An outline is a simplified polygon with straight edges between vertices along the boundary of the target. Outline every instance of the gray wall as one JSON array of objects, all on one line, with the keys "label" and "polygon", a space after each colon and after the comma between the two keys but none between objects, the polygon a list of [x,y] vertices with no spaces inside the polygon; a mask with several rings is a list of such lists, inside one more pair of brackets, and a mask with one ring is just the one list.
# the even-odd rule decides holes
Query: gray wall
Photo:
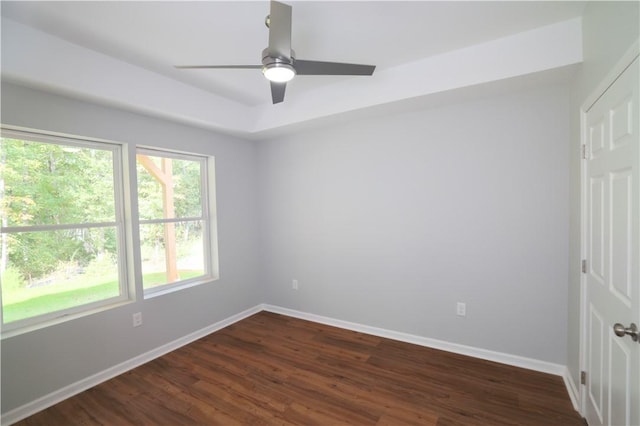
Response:
[{"label": "gray wall", "polygon": [[625,53],[640,36],[640,2],[587,2],[583,17],[583,52],[584,62],[571,87],[571,121],[570,192],[570,236],[568,328],[568,357],[566,362],[575,383],[579,383],[579,373],[580,369],[579,358],[580,324],[580,246],[581,242],[580,223],[580,161],[579,157],[580,141],[580,109],[582,104],[592,93]]},{"label": "gray wall", "polygon": [[[348,321],[563,364],[566,359],[566,308],[567,304],[569,96],[568,87],[560,85],[382,118],[363,120],[331,128],[314,130],[260,143],[261,250],[268,303]],[[456,301],[467,302],[467,318],[455,316]],[[292,290],[291,279],[299,279],[299,291]]]},{"label": "gray wall", "polygon": [[[258,285],[257,262],[257,238],[256,149],[253,143],[185,126],[74,100],[8,84],[2,84],[2,123],[6,124],[157,147],[171,148],[216,156],[216,170],[220,279],[214,282],[146,300],[138,300],[134,303],[11,338],[3,339],[1,347],[2,365],[2,413],[6,412],[61,388],[261,303],[265,297]],[[134,329],[131,325],[132,312],[143,312],[143,326]]]}]

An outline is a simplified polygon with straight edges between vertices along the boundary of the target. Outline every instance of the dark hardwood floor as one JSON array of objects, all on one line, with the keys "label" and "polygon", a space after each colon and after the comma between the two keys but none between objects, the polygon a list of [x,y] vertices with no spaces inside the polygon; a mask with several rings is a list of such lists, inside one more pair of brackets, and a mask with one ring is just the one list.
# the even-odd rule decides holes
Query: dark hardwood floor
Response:
[{"label": "dark hardwood floor", "polygon": [[134,425],[157,424],[178,425],[199,424],[203,425],[318,424],[398,425],[409,424],[432,425],[583,425],[582,420],[573,409],[562,380],[558,377],[336,328],[266,312],[261,312],[73,397],[22,421],[18,425]]}]

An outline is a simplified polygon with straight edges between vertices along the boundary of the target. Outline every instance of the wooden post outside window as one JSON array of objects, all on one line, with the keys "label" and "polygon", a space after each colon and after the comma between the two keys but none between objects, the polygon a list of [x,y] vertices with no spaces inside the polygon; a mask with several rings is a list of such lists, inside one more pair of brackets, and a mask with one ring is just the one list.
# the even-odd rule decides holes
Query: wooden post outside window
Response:
[{"label": "wooden post outside window", "polygon": [[[164,219],[175,217],[173,184],[172,159],[162,157],[160,169],[149,156],[137,154],[137,158],[139,162],[160,184],[162,188],[163,214]],[[164,232],[165,254],[167,282],[171,283],[179,280],[177,265],[177,257],[176,242],[175,223],[164,223]]]}]

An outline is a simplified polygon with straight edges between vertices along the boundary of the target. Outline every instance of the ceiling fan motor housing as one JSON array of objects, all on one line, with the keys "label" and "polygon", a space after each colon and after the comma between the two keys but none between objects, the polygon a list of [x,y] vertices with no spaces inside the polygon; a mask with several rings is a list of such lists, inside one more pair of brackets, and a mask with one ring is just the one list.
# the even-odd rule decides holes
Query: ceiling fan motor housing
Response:
[{"label": "ceiling fan motor housing", "polygon": [[291,49],[290,58],[282,57],[272,56],[271,52],[270,52],[268,47],[262,51],[262,64],[265,66],[272,64],[285,64],[293,66],[295,59],[295,53],[293,49]]}]

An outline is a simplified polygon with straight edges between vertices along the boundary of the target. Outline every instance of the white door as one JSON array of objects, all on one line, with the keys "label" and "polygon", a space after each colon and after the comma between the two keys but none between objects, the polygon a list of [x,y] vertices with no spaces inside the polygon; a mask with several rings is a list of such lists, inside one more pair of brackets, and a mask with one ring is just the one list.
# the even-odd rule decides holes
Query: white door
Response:
[{"label": "white door", "polygon": [[586,346],[586,397],[584,413],[590,425],[640,425],[640,343],[627,334],[620,338],[614,332],[614,324],[619,323],[629,329],[633,323],[640,327],[640,177],[639,106],[638,97],[640,76],[637,56],[632,64],[623,72],[585,114],[584,129],[586,156],[583,182],[585,198],[585,207],[586,297]]}]

